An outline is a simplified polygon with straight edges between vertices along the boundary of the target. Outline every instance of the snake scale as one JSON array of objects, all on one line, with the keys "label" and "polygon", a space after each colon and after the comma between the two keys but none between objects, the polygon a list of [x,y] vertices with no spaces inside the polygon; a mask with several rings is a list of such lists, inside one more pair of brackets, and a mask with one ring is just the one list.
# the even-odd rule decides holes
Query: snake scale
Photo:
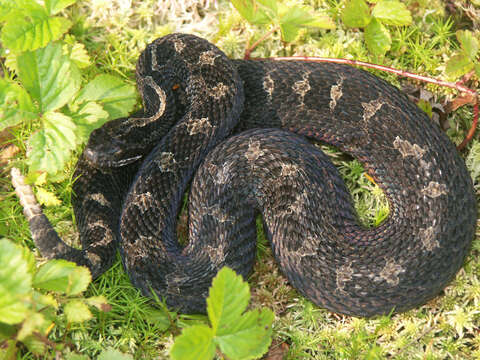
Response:
[{"label": "snake scale", "polygon": [[[170,34],[149,44],[140,56],[136,67],[137,85],[143,100],[143,109],[129,117],[113,120],[93,132],[76,166],[73,205],[83,249],[72,248],[62,241],[36,204],[28,208],[28,217],[33,239],[43,256],[67,259],[89,267],[95,278],[112,264],[117,248],[132,283],[148,296],[153,291],[171,307],[185,313],[205,312],[205,301],[211,281],[221,267],[228,266],[245,277],[251,272],[256,252],[255,214],[260,213],[278,265],[289,281],[300,293],[318,305],[338,313],[361,316],[400,312],[422,304],[439,294],[462,266],[474,235],[476,219],[476,203],[472,183],[463,161],[452,143],[424,113],[395,87],[368,72],[345,65],[301,62],[231,60],[206,40],[188,34]],[[375,229],[359,226],[349,193],[337,170],[322,151],[309,143],[307,139],[328,143],[358,159],[387,196],[390,209],[389,217]],[[181,246],[176,237],[177,215],[189,187],[189,242]]]}]

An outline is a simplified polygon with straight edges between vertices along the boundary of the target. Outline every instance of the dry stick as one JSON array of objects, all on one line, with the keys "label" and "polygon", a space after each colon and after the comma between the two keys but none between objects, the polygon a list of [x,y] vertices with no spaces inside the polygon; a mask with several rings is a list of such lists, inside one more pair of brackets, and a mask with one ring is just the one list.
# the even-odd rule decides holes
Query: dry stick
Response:
[{"label": "dry stick", "polygon": [[249,45],[247,41],[247,47],[245,51],[244,58],[244,60],[250,60],[250,55],[253,50],[262,42],[267,38],[273,34],[274,32],[278,30],[278,27],[275,27],[265,34],[250,46]]},{"label": "dry stick", "polygon": [[[463,149],[466,145],[474,136],[478,121],[479,115],[478,100],[478,96],[475,90],[473,90],[465,86],[460,82],[453,83],[440,80],[389,67],[371,63],[361,61],[337,58],[312,57],[298,56],[291,56],[289,57],[273,57],[265,59],[277,61],[292,61],[299,60],[313,62],[328,62],[358,66],[361,66],[388,72],[404,77],[412,78],[417,80],[455,89],[462,93],[466,93],[468,97],[468,103],[473,104],[474,110],[474,115],[471,127],[461,144],[456,147],[459,150]],[[255,60],[261,60],[263,59],[257,58]],[[250,48],[251,52],[254,49]]]}]

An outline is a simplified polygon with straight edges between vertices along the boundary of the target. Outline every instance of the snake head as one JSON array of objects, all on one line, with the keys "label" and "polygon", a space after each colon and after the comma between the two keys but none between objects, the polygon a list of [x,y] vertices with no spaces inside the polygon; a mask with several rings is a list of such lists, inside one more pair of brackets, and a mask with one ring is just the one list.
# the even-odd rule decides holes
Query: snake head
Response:
[{"label": "snake head", "polygon": [[119,118],[106,123],[101,127],[93,131],[90,136],[88,143],[83,153],[86,160],[93,166],[100,169],[121,167],[132,163],[143,157],[145,150],[139,143],[133,140],[131,134],[127,131],[130,118]]}]

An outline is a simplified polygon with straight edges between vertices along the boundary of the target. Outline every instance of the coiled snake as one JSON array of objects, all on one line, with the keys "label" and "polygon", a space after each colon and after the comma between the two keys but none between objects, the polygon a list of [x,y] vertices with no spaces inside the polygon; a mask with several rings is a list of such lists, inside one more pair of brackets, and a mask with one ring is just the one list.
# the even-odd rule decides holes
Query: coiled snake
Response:
[{"label": "coiled snake", "polygon": [[[117,246],[131,281],[147,295],[154,291],[172,307],[184,312],[204,312],[207,293],[212,279],[221,267],[228,266],[245,277],[252,270],[256,248],[255,213],[260,210],[276,261],[291,284],[314,303],[338,313],[367,316],[405,310],[424,303],[439,293],[462,266],[474,234],[476,219],[476,204],[471,179],[453,144],[404,94],[384,81],[364,71],[343,65],[311,63],[230,60],[211,43],[192,35],[170,34],[151,43],[140,56],[137,66],[137,84],[144,103],[143,110],[129,117],[112,121],[93,132],[76,168],[74,208],[83,250],[70,247],[60,239],[38,206],[30,206],[28,216],[33,238],[43,256],[65,258],[90,267],[94,278],[111,266]],[[349,194],[336,169],[320,150],[307,142],[307,138],[331,144],[359,159],[387,196],[390,208],[389,218],[376,228],[366,229],[358,224]],[[176,220],[184,194],[195,172],[189,195],[189,243],[184,247],[176,240]]]}]

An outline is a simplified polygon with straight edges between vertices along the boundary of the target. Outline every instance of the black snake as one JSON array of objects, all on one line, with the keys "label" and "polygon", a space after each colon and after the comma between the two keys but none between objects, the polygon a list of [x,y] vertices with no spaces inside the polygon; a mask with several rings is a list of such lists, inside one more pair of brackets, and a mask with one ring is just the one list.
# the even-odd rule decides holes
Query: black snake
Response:
[{"label": "black snake", "polygon": [[[94,278],[111,266],[117,247],[132,282],[146,295],[156,292],[171,307],[183,312],[204,312],[207,293],[212,279],[221,267],[228,266],[246,277],[252,269],[256,248],[255,215],[262,212],[265,230],[280,268],[294,287],[313,302],[334,312],[364,316],[403,311],[423,303],[435,296],[446,286],[463,264],[474,235],[476,219],[476,202],[470,177],[462,160],[451,142],[423,112],[395,87],[369,73],[349,66],[317,63],[230,60],[211,43],[192,35],[172,34],[152,42],[139,57],[136,71],[138,88],[143,99],[143,110],[129,117],[112,121],[93,132],[76,168],[74,190],[74,209],[83,250],[70,247],[60,239],[37,205],[32,204],[25,209],[36,245],[44,256],[65,258],[90,267]],[[308,142],[306,138],[331,144],[361,161],[372,178],[381,186],[389,201],[390,215],[379,227],[368,229],[359,226],[346,186],[325,154]],[[176,219],[189,183],[189,243],[183,247],[176,239]]]}]

